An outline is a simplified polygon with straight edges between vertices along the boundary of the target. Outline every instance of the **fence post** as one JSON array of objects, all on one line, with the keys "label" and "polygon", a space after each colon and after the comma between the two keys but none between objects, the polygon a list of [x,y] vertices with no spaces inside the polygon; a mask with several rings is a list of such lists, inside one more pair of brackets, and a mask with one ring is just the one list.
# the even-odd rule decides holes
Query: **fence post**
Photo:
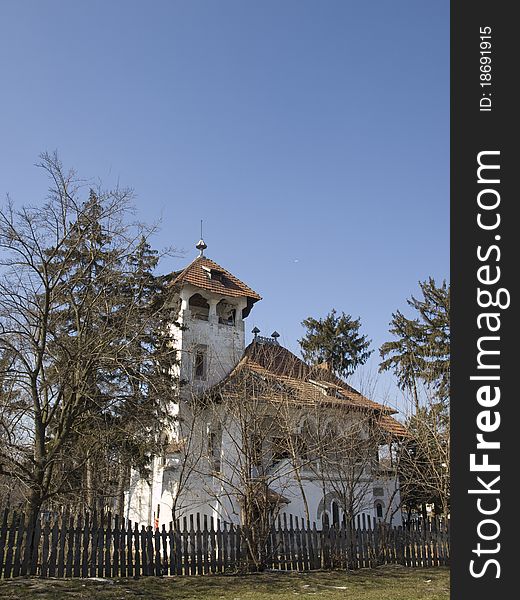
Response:
[{"label": "fence post", "polygon": [[331,564],[330,557],[330,543],[329,528],[328,523],[324,519],[322,526],[320,534],[321,539],[322,559],[322,563],[321,565],[323,569],[329,569]]}]

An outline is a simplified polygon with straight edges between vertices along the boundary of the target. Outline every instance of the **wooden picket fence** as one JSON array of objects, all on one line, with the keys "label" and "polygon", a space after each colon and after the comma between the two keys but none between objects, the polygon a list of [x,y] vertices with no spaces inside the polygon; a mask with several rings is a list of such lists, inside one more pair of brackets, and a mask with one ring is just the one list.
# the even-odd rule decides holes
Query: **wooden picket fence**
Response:
[{"label": "wooden picket fence", "polygon": [[[0,579],[29,575],[43,577],[129,577],[178,575],[198,575],[250,570],[252,562],[248,552],[246,531],[241,527],[218,522],[196,515],[168,527],[155,528],[133,525],[109,514],[76,516],[61,515],[39,519],[34,527],[27,525],[24,513],[10,512],[5,509],[0,527]],[[412,522],[403,527],[394,528],[374,523],[371,527],[354,529],[342,526],[304,526],[303,520],[285,516],[274,524],[261,552],[263,568],[286,571],[306,571],[320,569],[353,569],[391,563],[415,567],[432,567],[449,564],[449,528],[446,522],[435,520]]]}]

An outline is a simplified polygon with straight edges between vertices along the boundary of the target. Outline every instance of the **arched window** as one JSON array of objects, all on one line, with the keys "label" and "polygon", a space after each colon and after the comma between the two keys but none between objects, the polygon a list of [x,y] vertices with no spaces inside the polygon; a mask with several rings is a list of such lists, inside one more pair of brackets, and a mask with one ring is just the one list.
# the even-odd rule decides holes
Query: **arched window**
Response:
[{"label": "arched window", "polygon": [[383,505],[381,501],[377,501],[375,504],[376,517],[380,519],[384,518],[383,517]]}]

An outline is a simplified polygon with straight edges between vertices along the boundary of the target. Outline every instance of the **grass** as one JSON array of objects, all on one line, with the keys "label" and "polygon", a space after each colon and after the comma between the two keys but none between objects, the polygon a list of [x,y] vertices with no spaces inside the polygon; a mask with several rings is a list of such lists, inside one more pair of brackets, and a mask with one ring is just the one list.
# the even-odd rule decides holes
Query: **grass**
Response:
[{"label": "grass", "polygon": [[0,598],[17,600],[31,598],[42,600],[129,600],[147,598],[151,600],[183,600],[195,598],[199,600],[280,600],[297,597],[324,600],[443,600],[449,599],[449,572],[448,568],[414,569],[398,566],[389,566],[375,569],[364,569],[353,572],[267,573],[242,576],[212,576],[127,579],[101,580],[81,579],[42,579],[31,578],[0,581]]}]

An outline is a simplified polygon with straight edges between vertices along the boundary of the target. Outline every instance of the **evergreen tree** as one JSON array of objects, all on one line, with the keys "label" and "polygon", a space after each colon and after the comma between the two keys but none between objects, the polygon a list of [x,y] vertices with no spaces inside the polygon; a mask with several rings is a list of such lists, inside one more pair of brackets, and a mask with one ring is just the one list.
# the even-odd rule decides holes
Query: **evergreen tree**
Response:
[{"label": "evergreen tree", "polygon": [[[400,462],[402,498],[409,511],[421,507],[425,513],[426,503],[433,504],[439,513],[447,514],[449,507],[449,473],[450,457],[448,404],[450,387],[450,322],[449,318],[450,304],[450,287],[444,280],[439,287],[432,278],[419,283],[422,294],[421,300],[413,296],[406,301],[415,312],[414,318],[408,318],[399,310],[392,315],[389,331],[396,339],[384,343],[380,349],[381,358],[380,371],[391,370],[396,376],[399,387],[413,396],[414,412],[408,419],[406,425],[412,437],[402,445]],[[420,385],[424,385],[424,394]]]},{"label": "evergreen tree", "polygon": [[444,280],[439,288],[432,277],[427,280],[419,283],[423,298],[419,299],[413,297],[407,300],[408,305],[416,311],[417,315],[412,319],[408,318],[399,310],[392,314],[392,320],[390,324],[390,332],[396,339],[384,343],[380,349],[380,354],[383,359],[380,365],[380,371],[389,370],[393,371],[401,388],[412,393],[417,413],[419,405],[418,383],[421,381],[434,391],[436,399],[444,404],[448,401],[450,388],[450,322],[449,318],[450,304],[450,288]]},{"label": "evergreen tree", "polygon": [[357,367],[364,364],[373,352],[369,348],[371,341],[366,336],[359,333],[361,325],[360,319],[352,319],[352,316],[344,313],[337,315],[336,310],[332,310],[324,319],[315,319],[310,317],[301,322],[307,331],[304,337],[299,341],[304,359],[311,364],[325,363],[330,370],[340,377],[347,377],[353,373]]},{"label": "evergreen tree", "polygon": [[[113,447],[117,450],[119,474],[116,495],[120,513],[123,505],[123,492],[127,484],[130,468],[137,468],[143,473],[147,472],[151,455],[159,450],[160,436],[166,422],[172,418],[168,407],[176,398],[172,368],[177,363],[176,353],[171,347],[170,328],[176,325],[168,301],[168,277],[157,277],[154,273],[159,261],[158,255],[143,235],[128,261],[128,270],[122,282],[122,321],[120,325],[124,342],[124,350],[120,368],[112,375],[119,385],[121,401],[117,405],[111,429]],[[134,317],[129,323],[127,317],[131,305]]]},{"label": "evergreen tree", "polygon": [[[158,254],[142,235],[136,246],[113,248],[113,237],[103,223],[103,208],[96,194],[92,190],[74,227],[75,233],[60,252],[69,256],[62,299],[61,329],[56,338],[58,346],[73,345],[74,367],[83,374],[85,403],[82,417],[68,443],[69,451],[65,466],[75,477],[68,476],[68,498],[80,496],[89,509],[101,509],[115,503],[120,514],[123,509],[123,496],[131,466],[146,470],[151,454],[156,447],[160,429],[167,418],[167,405],[172,400],[173,380],[171,372],[174,356],[164,338],[168,338],[165,309],[165,281],[152,274],[158,263]],[[72,372],[69,363],[66,371]]]}]

